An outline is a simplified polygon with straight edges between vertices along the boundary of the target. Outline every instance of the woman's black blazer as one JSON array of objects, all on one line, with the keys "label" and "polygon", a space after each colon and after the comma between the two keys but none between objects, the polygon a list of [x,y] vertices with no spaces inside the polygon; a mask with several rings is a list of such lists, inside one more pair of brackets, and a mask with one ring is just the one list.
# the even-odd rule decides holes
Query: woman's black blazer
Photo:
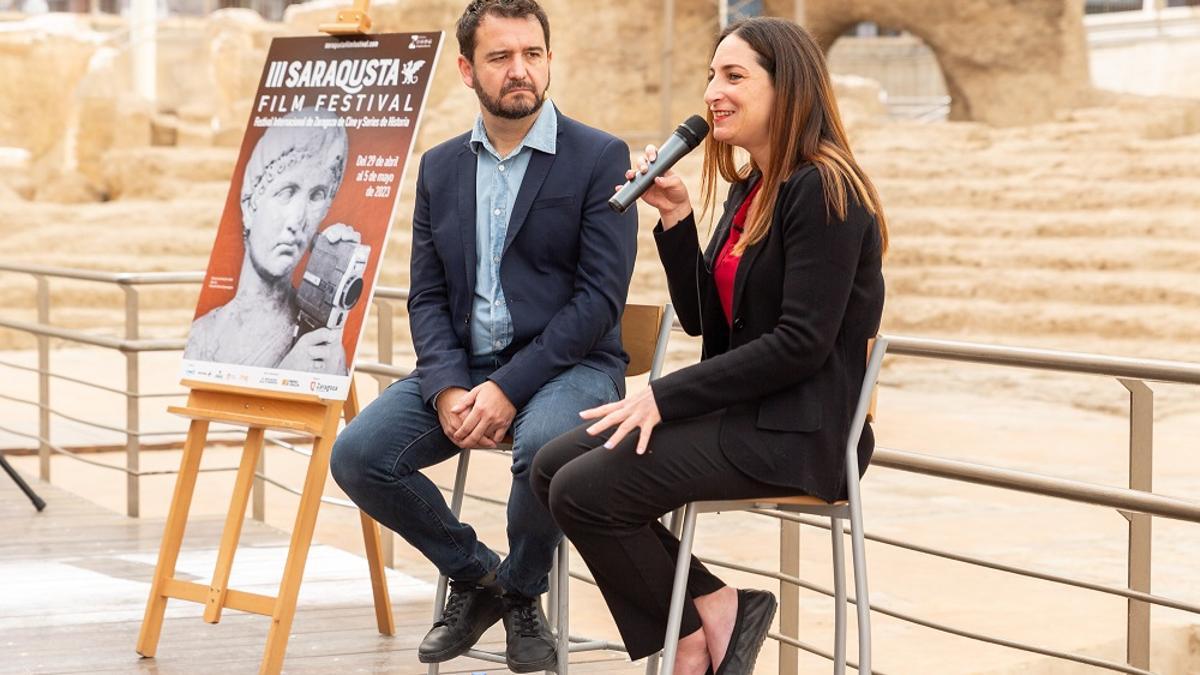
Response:
[{"label": "woman's black blazer", "polygon": [[[845,220],[839,220],[826,207],[821,176],[814,166],[806,163],[781,186],[768,236],[746,250],[735,275],[731,326],[725,318],[712,276],[713,261],[728,237],[732,218],[757,176],[731,186],[720,221],[706,251],[701,254],[694,216],[689,216],[669,230],[655,229],[656,244],[666,272],[671,299],[687,334],[703,334],[702,361],[664,376],[651,385],[664,422],[723,410],[718,441],[725,456],[743,472],[764,483],[792,487],[830,502],[845,495],[844,448],[865,372],[867,341],[878,332],[884,299],[884,283],[881,270],[882,242],[876,219],[851,197]],[[870,425],[865,426],[859,445],[859,466],[865,471],[875,444]]]}]

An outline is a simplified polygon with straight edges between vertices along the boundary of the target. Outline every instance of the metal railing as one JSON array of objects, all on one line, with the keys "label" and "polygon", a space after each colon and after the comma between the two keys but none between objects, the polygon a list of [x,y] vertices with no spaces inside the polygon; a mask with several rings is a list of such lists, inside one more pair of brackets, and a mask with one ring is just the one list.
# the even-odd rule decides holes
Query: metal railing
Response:
[{"label": "metal railing", "polygon": [[[51,404],[51,379],[60,379],[125,396],[125,427],[118,430],[126,435],[126,477],[127,514],[136,517],[139,513],[140,476],[150,474],[140,471],[140,444],[144,434],[140,428],[139,401],[145,397],[140,390],[139,355],[144,352],[182,350],[184,340],[140,340],[139,289],[148,285],[200,283],[203,273],[111,273],[16,264],[0,264],[0,271],[27,274],[35,280],[37,323],[33,324],[0,316],[0,327],[33,335],[37,343],[38,365],[38,394],[36,402],[23,401],[37,406],[38,426],[39,478],[50,481],[50,454],[55,452],[109,468],[113,466],[86,460],[53,443],[51,439],[51,417],[56,413]],[[116,285],[124,294],[124,338],[53,326],[50,322],[50,279],[63,279]],[[52,372],[50,368],[50,339],[120,351],[125,357],[125,388],[119,390]],[[76,419],[80,423],[94,427],[105,426]],[[6,429],[9,433],[29,437],[27,433]]]},{"label": "metal railing", "polygon": [[898,119],[905,119],[928,123],[944,121],[948,118],[952,99],[948,96],[898,96],[888,95],[886,102],[888,113],[891,117]]},{"label": "metal railing", "polygon": [[[148,476],[175,475],[177,470],[140,470],[140,455],[144,439],[150,437],[182,437],[185,425],[178,430],[145,431],[141,427],[140,400],[154,398],[178,398],[186,396],[186,390],[146,393],[141,390],[140,355],[146,352],[183,351],[186,338],[141,340],[139,289],[146,286],[174,284],[199,284],[205,275],[201,272],[151,273],[113,273],[0,262],[0,271],[27,275],[35,280],[36,324],[0,316],[0,327],[34,336],[37,344],[37,368],[31,368],[0,359],[0,367],[36,372],[38,381],[36,401],[0,393],[0,400],[33,406],[38,409],[38,432],[33,434],[1,426],[0,431],[37,441],[40,479],[49,482],[51,478],[51,455],[58,454],[92,466],[123,472],[126,476],[126,515],[137,518],[140,513],[140,478]],[[123,337],[59,327],[50,324],[52,279],[92,282],[117,286],[124,295]],[[52,371],[50,364],[52,339],[120,352],[125,360],[125,383],[122,389]],[[125,397],[125,425],[121,427],[85,419],[56,410],[51,401],[54,379]],[[125,463],[123,467],[93,460],[53,442],[51,432],[53,418],[65,419],[87,427],[125,435]],[[261,463],[253,486],[252,513],[256,520],[264,520],[263,486],[265,482],[298,496],[300,491],[264,474]],[[404,377],[408,372],[389,366],[390,350],[383,362],[362,364],[357,370],[385,378]],[[266,442],[302,456],[309,456],[311,452],[291,442],[295,438],[281,434],[268,434]],[[385,301],[379,306],[381,325],[388,324],[388,330],[381,331],[380,338],[390,343],[391,305]],[[239,426],[215,424],[210,432],[211,437],[241,433]],[[384,298],[407,294],[401,289],[378,288],[377,297]],[[346,500],[323,496],[324,503],[351,508],[356,506]],[[202,472],[237,471],[237,466],[202,468]]]},{"label": "metal railing", "polygon": [[[876,448],[873,466],[1119,510],[1128,522],[1127,585],[1110,586],[924,546],[869,532],[865,536],[875,543],[969,565],[1123,598],[1127,602],[1125,662],[1114,662],[965,630],[876,604],[870,607],[875,613],[951,635],[1118,672],[1149,673],[1150,606],[1165,607],[1200,615],[1200,604],[1150,593],[1152,517],[1200,523],[1200,503],[1154,493],[1151,479],[1153,464],[1154,393],[1147,382],[1200,385],[1200,364],[988,345],[890,335],[889,359],[916,358],[1113,377],[1129,392],[1129,487],[1115,487],[895,449]],[[183,433],[141,430],[138,404],[142,399],[182,396],[184,391],[145,393],[140,389],[139,355],[144,352],[183,350],[184,339],[141,339],[139,319],[139,289],[150,285],[199,283],[203,276],[200,272],[134,274],[94,272],[0,262],[0,272],[28,275],[36,281],[36,324],[0,316],[0,327],[36,337],[38,365],[35,369],[1,360],[0,367],[37,371],[39,392],[36,401],[0,394],[0,400],[38,407],[38,434],[4,428],[0,430],[38,440],[39,477],[49,481],[51,453],[127,474],[127,514],[139,515],[139,478],[177,472],[140,470],[139,457],[143,438]],[[124,293],[124,337],[101,335],[51,325],[50,283],[54,278],[116,285]],[[755,508],[752,513],[779,520],[781,549],[779,571],[748,567],[718,560],[705,560],[711,564],[750,573],[780,582],[781,594],[794,598],[800,589],[831,596],[833,591],[798,578],[800,526],[828,529],[827,523],[803,516]],[[125,355],[125,387],[112,387],[51,371],[51,339],[115,350]],[[126,398],[124,427],[90,421],[58,411],[51,402],[52,380],[65,380]],[[54,416],[125,435],[125,466],[96,462],[52,443],[51,430]],[[370,374],[384,384],[409,372],[393,363],[397,343],[394,330],[396,304],[407,299],[406,289],[378,287],[375,292],[377,361],[357,363],[357,372]],[[828,652],[799,641],[796,634],[771,634],[781,645],[780,672],[795,672],[797,649],[828,658]],[[264,519],[263,490],[268,483],[298,496],[299,490],[267,475],[261,465],[255,482],[253,518]],[[309,452],[288,437],[270,437],[272,444],[304,456]],[[385,537],[385,558],[391,564],[394,556],[391,537]],[[325,497],[324,503],[353,509],[349,501]],[[503,502],[471,493],[466,496],[492,505]],[[587,575],[572,571],[573,578],[594,584]],[[216,467],[205,471],[233,471],[237,467]],[[783,604],[798,609],[798,601]]]}]

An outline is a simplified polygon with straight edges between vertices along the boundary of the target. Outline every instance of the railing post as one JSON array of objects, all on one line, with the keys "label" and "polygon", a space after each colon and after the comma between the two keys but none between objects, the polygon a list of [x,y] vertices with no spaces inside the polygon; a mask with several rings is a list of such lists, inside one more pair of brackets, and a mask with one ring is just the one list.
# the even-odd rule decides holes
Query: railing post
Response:
[{"label": "railing post", "polygon": [[[1130,393],[1129,478],[1129,489],[1152,492],[1153,457],[1153,391],[1141,380],[1121,378],[1120,382]],[[1152,553],[1152,520],[1150,515],[1137,513],[1123,513],[1128,521],[1128,589],[1148,593],[1151,589]],[[1150,669],[1150,604],[1130,598],[1127,602],[1127,664],[1135,668]]]},{"label": "railing post", "polygon": [[376,299],[375,303],[377,308],[377,348],[379,362],[386,365],[392,365],[394,358],[393,350],[394,346],[394,336],[393,325],[394,309],[390,301],[385,299]]},{"label": "railing post", "polygon": [[[126,477],[127,483],[127,515],[131,517],[140,517],[140,457],[140,403],[139,352],[131,350],[124,350],[126,365],[126,468],[129,472]],[[123,284],[122,289],[125,295],[125,338],[129,340],[139,340],[139,305],[137,288],[129,284]]]},{"label": "railing post", "polygon": [[[381,364],[392,365],[394,360],[394,335],[393,326],[394,308],[390,300],[377,298],[375,302],[377,309],[377,358]],[[395,534],[388,527],[381,527],[381,546],[384,566],[395,569],[394,547],[395,543]],[[381,389],[386,386],[385,380],[381,377],[376,379]]]},{"label": "railing post", "polygon": [[[38,446],[39,462],[39,478],[43,481],[49,482],[51,477],[50,450],[51,409],[50,394],[50,348],[49,337],[42,335],[36,337],[38,353],[38,399],[39,403],[38,416],[39,421],[38,434],[40,438]],[[34,275],[37,286],[37,318],[40,325],[48,325],[50,320],[50,299],[49,282],[45,275]]]},{"label": "railing post", "polygon": [[[799,586],[781,579],[779,589],[780,607],[779,612],[780,632],[783,636],[799,640]],[[780,574],[799,577],[800,523],[780,519]],[[798,669],[799,651],[797,647],[780,641],[779,646],[778,671],[780,675],[797,675]]]}]

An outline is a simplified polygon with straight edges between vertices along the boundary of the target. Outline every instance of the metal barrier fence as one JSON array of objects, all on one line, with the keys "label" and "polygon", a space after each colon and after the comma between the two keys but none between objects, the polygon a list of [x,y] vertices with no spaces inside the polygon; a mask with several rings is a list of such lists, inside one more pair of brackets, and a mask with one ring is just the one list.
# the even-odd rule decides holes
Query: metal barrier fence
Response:
[{"label": "metal barrier fence", "polygon": [[[1126,661],[1114,662],[964,630],[875,604],[870,607],[875,613],[948,634],[1117,672],[1149,674],[1151,605],[1200,614],[1200,605],[1150,592],[1152,517],[1200,523],[1200,503],[1154,493],[1151,481],[1153,462],[1154,393],[1146,382],[1200,385],[1200,364],[987,345],[889,335],[889,358],[911,357],[1114,377],[1129,391],[1129,488],[1120,488],[879,447],[872,462],[874,466],[1115,509],[1128,520],[1127,586],[1110,586],[1001,563],[868,533],[866,538],[880,544],[967,564],[1127,599]],[[140,470],[139,455],[144,437],[182,434],[174,431],[144,431],[140,429],[139,402],[144,399],[183,396],[184,391],[144,393],[140,386],[139,355],[146,352],[183,350],[184,339],[140,339],[139,288],[155,285],[200,283],[203,273],[109,273],[0,262],[0,271],[26,275],[36,280],[36,324],[0,316],[0,327],[36,337],[38,361],[36,369],[0,359],[0,367],[37,371],[38,400],[0,394],[0,399],[38,408],[38,434],[0,427],[0,431],[38,440],[39,477],[50,480],[50,456],[55,452],[92,465],[126,473],[127,515],[139,515],[139,478],[177,472]],[[828,528],[828,524],[807,517],[759,509],[753,513],[779,520],[781,548],[779,571],[744,566],[721,560],[703,559],[709,564],[759,575],[780,582],[783,634],[771,634],[781,645],[780,673],[796,672],[798,649],[831,659],[830,653],[796,639],[800,588],[832,597],[832,591],[799,578],[799,527]],[[117,286],[124,293],[124,338],[53,326],[50,321],[50,282],[54,279],[93,282]],[[124,388],[112,387],[51,371],[51,339],[119,351],[126,360]],[[51,404],[52,380],[66,381],[125,397],[126,416],[124,428],[65,415]],[[52,418],[57,416],[95,428],[125,434],[125,467],[92,461],[52,442]],[[396,304],[407,299],[406,289],[381,287],[375,290],[377,361],[357,364],[357,372],[371,375],[385,383],[408,373],[392,363],[396,343],[393,328]],[[265,483],[298,495],[300,491],[268,476],[261,466],[254,485],[253,518],[263,520]],[[270,443],[305,456],[309,452],[285,437],[273,436]],[[349,501],[325,497],[324,503],[353,509]],[[386,537],[385,557],[392,562],[391,537]],[[503,505],[499,500],[468,494],[481,502]],[[595,584],[586,574],[571,572],[575,579]],[[237,467],[217,467],[206,471],[234,471]]]}]

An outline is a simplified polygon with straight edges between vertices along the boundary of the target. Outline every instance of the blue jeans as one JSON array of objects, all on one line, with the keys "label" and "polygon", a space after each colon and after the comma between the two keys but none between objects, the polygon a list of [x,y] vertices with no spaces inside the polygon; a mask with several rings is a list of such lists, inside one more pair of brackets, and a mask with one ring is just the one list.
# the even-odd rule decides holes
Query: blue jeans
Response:
[{"label": "blue jeans", "polygon": [[[507,591],[534,598],[546,591],[555,550],[562,535],[547,509],[536,499],[529,486],[529,472],[535,454],[545,443],[580,424],[579,411],[619,399],[615,384],[605,373],[579,364],[545,383],[528,403],[518,411],[512,425],[512,483],[507,506],[508,557],[500,564],[499,556],[479,540],[473,528],[454,516],[440,490],[419,471],[455,456],[461,451],[443,432],[435,410],[423,402],[417,376],[395,382],[357,416],[339,436],[332,451],[331,470],[335,481],[363,511],[401,536],[434,563],[440,572],[453,580],[475,580],[495,570],[500,584]],[[493,357],[472,358],[470,374],[473,386],[482,382],[501,364]]]}]

